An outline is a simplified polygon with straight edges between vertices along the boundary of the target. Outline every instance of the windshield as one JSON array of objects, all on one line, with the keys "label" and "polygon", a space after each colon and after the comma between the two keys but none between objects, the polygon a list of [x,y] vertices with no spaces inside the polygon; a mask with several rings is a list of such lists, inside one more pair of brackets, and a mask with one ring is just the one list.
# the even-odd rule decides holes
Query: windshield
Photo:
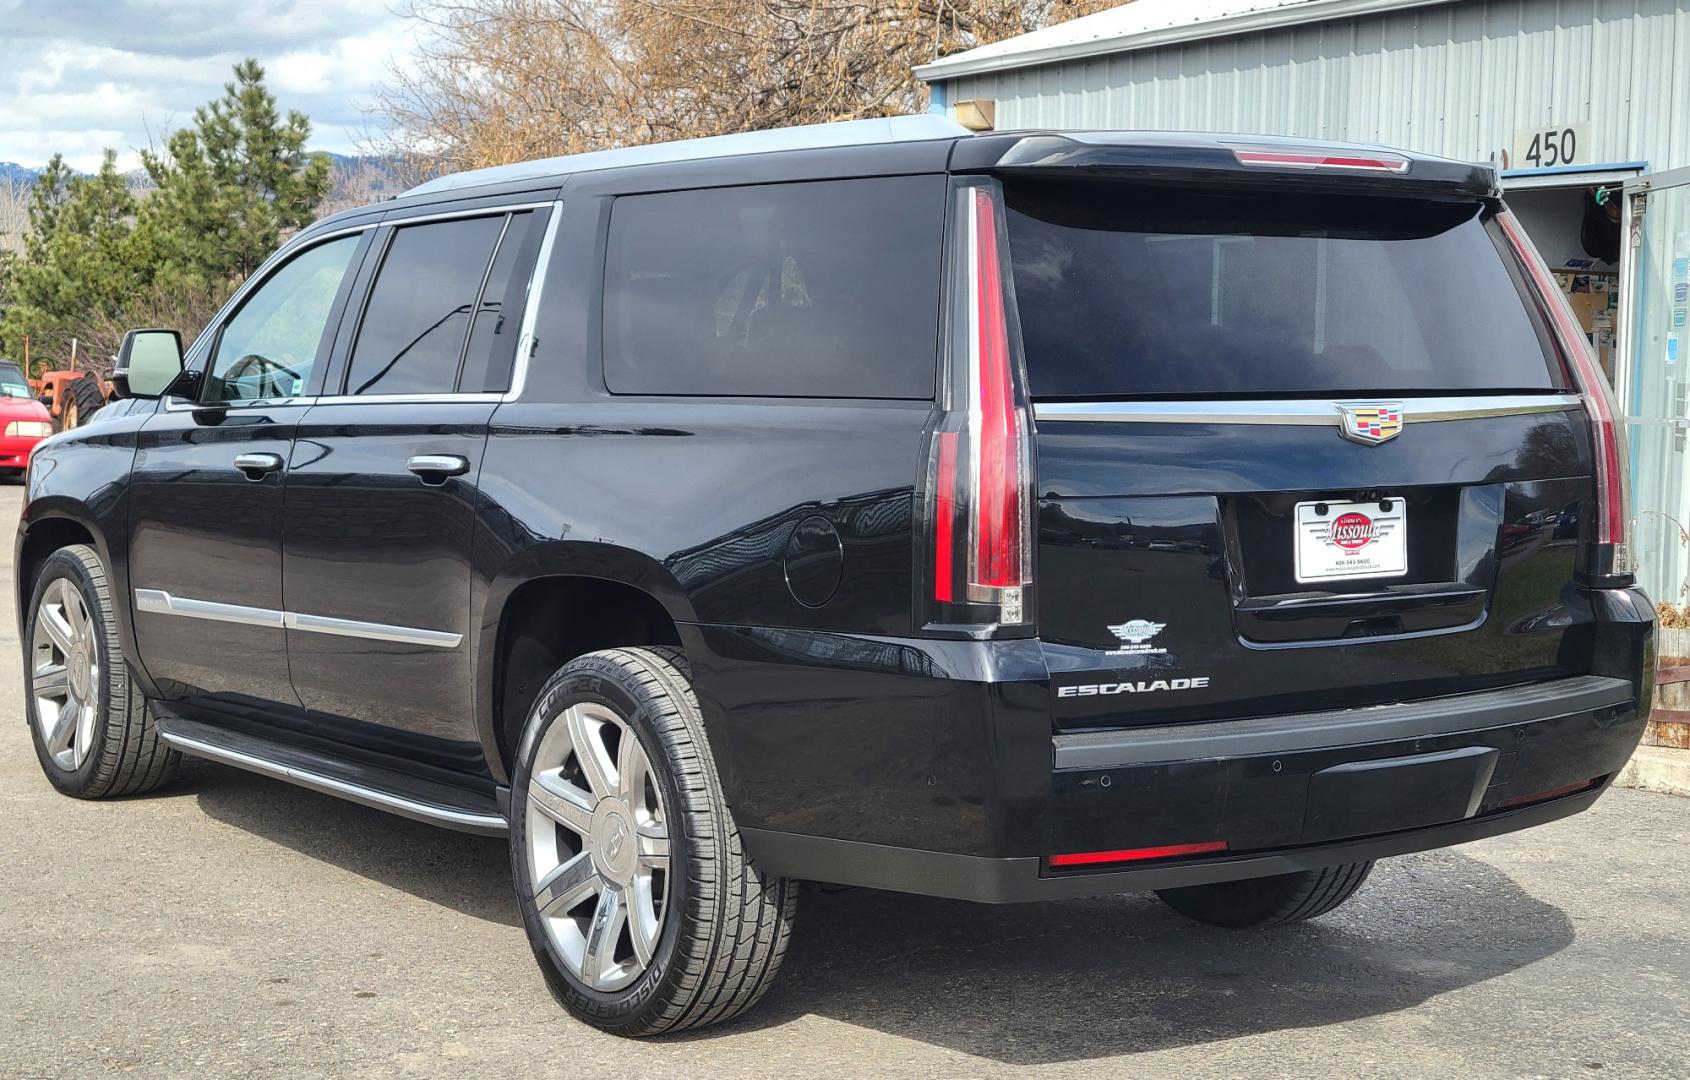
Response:
[{"label": "windshield", "polygon": [[1006,188],[1010,245],[1031,386],[1035,397],[1291,395],[1322,396],[1393,392],[1547,391],[1567,385],[1495,240],[1487,211],[1478,202],[1417,200],[1334,194],[1154,189],[1122,183],[1013,183]]}]

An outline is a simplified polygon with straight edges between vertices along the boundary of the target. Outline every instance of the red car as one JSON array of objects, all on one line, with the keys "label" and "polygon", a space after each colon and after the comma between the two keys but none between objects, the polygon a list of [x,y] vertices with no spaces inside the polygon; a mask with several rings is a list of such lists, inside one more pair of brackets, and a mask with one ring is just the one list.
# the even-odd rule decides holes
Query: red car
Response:
[{"label": "red car", "polygon": [[0,363],[0,476],[19,476],[26,469],[36,444],[54,431],[49,411],[32,396],[27,382],[18,368],[10,363]]}]

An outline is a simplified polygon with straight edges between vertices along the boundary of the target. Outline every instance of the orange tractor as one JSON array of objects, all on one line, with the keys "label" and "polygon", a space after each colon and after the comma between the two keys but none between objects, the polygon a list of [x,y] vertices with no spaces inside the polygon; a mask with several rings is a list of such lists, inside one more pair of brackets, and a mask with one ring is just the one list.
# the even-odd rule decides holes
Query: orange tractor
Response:
[{"label": "orange tractor", "polygon": [[[78,370],[77,342],[72,338],[69,368],[50,370],[28,380],[33,393],[49,411],[56,431],[74,428],[83,424],[108,401],[112,393],[111,383],[92,370]],[[30,371],[29,342],[27,335],[24,339],[24,372]]]}]

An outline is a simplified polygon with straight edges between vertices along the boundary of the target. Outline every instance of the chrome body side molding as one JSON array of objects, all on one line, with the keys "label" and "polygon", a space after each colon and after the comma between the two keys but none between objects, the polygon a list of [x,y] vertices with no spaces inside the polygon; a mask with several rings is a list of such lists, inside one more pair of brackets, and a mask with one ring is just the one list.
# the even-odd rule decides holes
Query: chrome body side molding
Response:
[{"label": "chrome body side molding", "polygon": [[137,611],[259,626],[292,629],[301,631],[439,648],[455,648],[462,642],[462,634],[228,604],[172,596],[163,590],[135,589],[135,602]]},{"label": "chrome body side molding", "polygon": [[[1043,402],[1034,405],[1036,421],[1133,423],[1293,425],[1339,427],[1342,417],[1340,406],[1357,402],[1337,399],[1082,402],[1078,403]],[[1407,424],[1563,411],[1579,408],[1582,400],[1575,394],[1525,394],[1515,395],[1401,398],[1403,421]]]},{"label": "chrome body side molding", "polygon": [[275,610],[175,597],[163,590],[135,589],[135,603],[138,611],[257,626],[284,627],[283,613]]}]

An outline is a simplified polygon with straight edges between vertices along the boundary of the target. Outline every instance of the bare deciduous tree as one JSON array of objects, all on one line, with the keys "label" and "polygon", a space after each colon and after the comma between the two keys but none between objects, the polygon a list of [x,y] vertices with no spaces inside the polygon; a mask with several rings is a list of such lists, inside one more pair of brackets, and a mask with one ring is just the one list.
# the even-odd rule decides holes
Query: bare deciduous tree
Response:
[{"label": "bare deciduous tree", "polygon": [[569,152],[744,130],[920,111],[926,92],[909,72],[912,66],[949,52],[986,43],[1115,5],[1120,0],[980,0],[962,5],[946,0],[455,0],[417,5],[411,13],[425,28],[415,69],[397,74],[382,99],[399,147],[435,158],[443,168],[468,168]]},{"label": "bare deciduous tree", "polygon": [[0,178],[0,251],[22,252],[24,235],[28,227],[28,212],[31,196],[31,184],[20,178]]}]

